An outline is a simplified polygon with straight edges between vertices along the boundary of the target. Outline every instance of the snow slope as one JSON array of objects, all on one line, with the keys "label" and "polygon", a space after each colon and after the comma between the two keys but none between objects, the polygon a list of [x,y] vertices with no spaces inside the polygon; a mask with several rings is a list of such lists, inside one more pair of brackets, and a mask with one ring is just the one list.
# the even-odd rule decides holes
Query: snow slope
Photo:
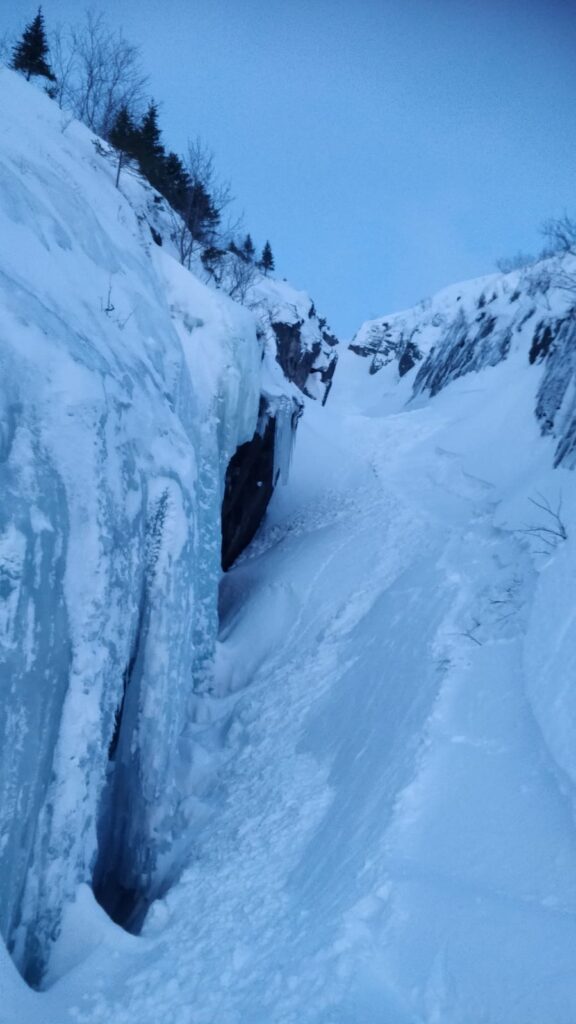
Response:
[{"label": "snow slope", "polygon": [[[410,401],[416,368],[397,381],[397,371],[368,376],[365,362],[346,352],[327,408],[307,408],[289,486],[276,494],[265,524],[250,549],[222,581],[221,633],[209,719],[196,725],[207,763],[220,763],[205,797],[213,810],[195,834],[192,856],[178,883],[152,907],[141,937],[128,936],[105,919],[85,886],[70,909],[52,961],[51,988],[40,994],[28,992],[8,964],[0,1020],[30,1024],[524,1024],[573,1024],[576,1017],[575,665],[574,594],[576,551],[572,530],[576,499],[573,473],[553,467],[555,440],[541,435],[533,407],[547,367],[529,360],[529,334],[503,360],[448,382],[434,398]],[[557,522],[541,505],[559,508],[567,539],[547,533]]]}]

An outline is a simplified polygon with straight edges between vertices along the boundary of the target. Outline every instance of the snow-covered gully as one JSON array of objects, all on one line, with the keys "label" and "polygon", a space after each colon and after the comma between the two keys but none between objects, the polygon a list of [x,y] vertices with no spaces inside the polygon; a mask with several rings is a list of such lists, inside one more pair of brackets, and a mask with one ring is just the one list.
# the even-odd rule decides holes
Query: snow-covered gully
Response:
[{"label": "snow-covered gully", "polygon": [[[165,202],[129,167],[115,188],[113,153],[18,76],[1,70],[4,106],[0,151],[0,398],[0,624],[3,660],[0,711],[0,1024],[573,1024],[576,1020],[576,541],[576,321],[572,305],[576,258],[568,252],[527,270],[452,286],[415,308],[363,324],[336,369],[335,340],[308,295],[260,273],[244,308],[178,264]],[[305,407],[287,485],[295,428]],[[260,531],[253,529],[275,490]]]},{"label": "snow-covered gully", "polygon": [[517,487],[529,468],[549,488],[558,480],[516,440],[495,459],[493,440],[528,412],[527,397],[512,391],[506,365],[459,384],[427,406],[406,409],[372,385],[358,403],[352,362],[327,411],[308,408],[290,485],[277,495],[268,519],[251,547],[223,580],[217,682],[195,737],[205,756],[197,775],[202,798],[192,861],[169,894],[153,905],[140,937],[127,936],[108,922],[85,890],[69,912],[52,961],[52,988],[32,998],[36,1021],[46,1024],[303,1024],[486,1024],[574,1024],[576,933],[576,837],[570,781],[555,747],[556,725],[543,719],[530,663],[532,648],[546,646],[552,659],[567,625],[546,620],[540,591],[546,574],[558,571],[558,558],[541,565],[511,522],[523,514]]}]

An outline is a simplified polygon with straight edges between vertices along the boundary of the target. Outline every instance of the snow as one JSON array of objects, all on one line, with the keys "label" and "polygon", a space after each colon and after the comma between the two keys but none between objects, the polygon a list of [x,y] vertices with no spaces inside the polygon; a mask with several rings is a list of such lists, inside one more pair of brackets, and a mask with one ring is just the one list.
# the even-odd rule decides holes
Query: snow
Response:
[{"label": "snow", "polygon": [[425,406],[398,408],[379,376],[365,379],[364,410],[357,405],[357,357],[347,353],[328,408],[307,407],[289,485],[277,493],[267,520],[251,548],[223,581],[216,689],[198,729],[206,754],[206,800],[213,810],[196,830],[192,857],[178,882],[152,907],[140,938],[125,935],[102,917],[84,888],[68,916],[53,959],[53,985],[41,995],[12,995],[23,1023],[226,1024],[417,1024],[572,1024],[576,1013],[576,850],[573,743],[576,711],[570,685],[574,662],[573,591],[576,557],[572,537],[544,556],[522,530],[538,511],[527,499],[538,491],[552,496],[562,489],[566,519],[571,522],[576,490],[568,470],[552,470],[553,442],[540,436],[532,411],[541,370],[518,357],[456,381]]},{"label": "snow", "polygon": [[[307,401],[288,485],[278,490],[258,537],[220,584],[220,631],[212,685],[193,695],[185,728],[176,738],[172,705],[179,686],[157,693],[171,656],[171,630],[190,612],[190,573],[179,565],[192,542],[186,530],[195,484],[209,497],[212,485],[180,434],[195,430],[194,417],[173,422],[149,385],[139,420],[151,506],[168,526],[161,546],[148,534],[154,624],[150,633],[149,720],[169,718],[146,744],[154,785],[162,785],[161,814],[149,831],[163,834],[171,792],[185,793],[189,827],[167,889],[153,902],[139,937],[126,934],[103,914],[84,883],[68,901],[43,993],[31,993],[3,952],[1,1022],[24,1024],[522,1024],[574,1024],[576,1013],[575,643],[574,614],[576,483],[567,467],[553,468],[556,439],[542,435],[533,410],[548,367],[528,362],[531,331],[526,329],[498,362],[489,351],[472,372],[447,374],[433,399],[425,388],[412,400],[416,368],[400,379],[392,363],[370,377],[364,360],[345,352],[327,408]],[[187,382],[204,373],[198,404],[218,392],[219,367],[232,359],[241,320],[207,292],[189,293],[179,271],[168,274],[166,306],[180,344],[165,344],[167,364],[210,315],[217,320],[223,363],[188,362]],[[100,670],[91,643],[78,667],[78,698],[62,753],[89,743],[99,716],[81,691]],[[111,600],[97,555],[103,535],[79,534],[90,575],[74,583],[84,602]],[[79,379],[62,405],[73,408],[75,428],[94,432],[97,379],[79,365]],[[31,532],[12,517],[1,540],[9,596],[21,572]],[[194,440],[194,452],[215,451],[249,423],[233,373],[231,419]],[[57,502],[37,499],[33,530],[50,555]],[[54,432],[58,413],[36,404],[18,443],[26,454],[37,422]],[[552,519],[559,500],[568,537],[541,544]],[[67,479],[30,477],[29,488],[48,496]],[[449,326],[463,291],[443,297]],[[75,811],[64,790],[57,803],[60,816]],[[203,622],[214,612],[199,582]],[[87,449],[86,473],[96,472],[98,452]],[[178,740],[184,752],[176,764],[168,754]],[[140,497],[127,507],[133,531]],[[125,558],[115,571],[138,575]],[[8,602],[5,621],[12,629],[15,605]],[[50,882],[62,887],[60,859]],[[194,565],[211,575],[200,551]],[[87,495],[77,514],[90,512]],[[31,459],[19,455],[25,474]]]}]

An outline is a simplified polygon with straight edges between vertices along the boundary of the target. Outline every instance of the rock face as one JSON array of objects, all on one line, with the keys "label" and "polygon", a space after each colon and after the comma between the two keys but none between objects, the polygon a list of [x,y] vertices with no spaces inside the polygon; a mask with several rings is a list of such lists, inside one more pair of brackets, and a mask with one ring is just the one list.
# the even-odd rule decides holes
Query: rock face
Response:
[{"label": "rock face", "polygon": [[306,322],[301,319],[291,323],[272,321],[271,326],[276,338],[277,352],[277,359],[286,377],[295,383],[298,388],[309,397],[314,397],[313,390],[309,382],[311,375],[317,375],[320,384],[325,386],[322,397],[322,405],[327,401],[337,363],[337,356],[329,350],[337,343],[337,339],[323,328],[319,328],[319,337],[309,345],[304,344],[303,328]]},{"label": "rock face", "polygon": [[282,443],[279,433],[281,429],[290,431],[288,443],[295,434],[298,419],[302,411],[302,405],[296,401],[285,408],[284,417],[288,414],[289,422],[285,423],[270,399],[261,397],[258,426],[253,438],[239,447],[228,465],[222,509],[222,569],[227,570],[253,538],[264,516],[269,502],[282,471],[278,456]]},{"label": "rock face", "polygon": [[[261,338],[268,361],[269,380],[265,378],[261,397],[257,430],[252,439],[237,450],[228,467],[222,509],[222,568],[228,569],[253,537],[263,517],[278,480],[287,477],[291,449],[304,404],[299,394],[318,400],[323,404],[327,401],[337,363],[336,347],[339,342],[326,326],[326,321],[318,317],[314,305],[306,293],[296,291],[286,283],[263,277],[251,290],[246,303],[257,315]],[[287,379],[293,385],[290,400],[280,394],[278,384],[285,392]]]},{"label": "rock face", "polygon": [[576,464],[576,307],[565,318],[541,323],[536,331],[530,354],[532,362],[544,362],[544,371],[537,394],[536,415],[540,423],[542,432],[558,438],[558,442],[555,454],[555,466],[563,465],[567,468],[574,468]]},{"label": "rock face", "polygon": [[327,401],[337,363],[337,350],[338,340],[330,330],[324,318],[318,316],[315,306],[306,292],[298,291],[284,281],[262,278],[251,290],[247,298],[247,304],[255,313],[267,347],[272,352],[284,375],[307,397],[318,400],[323,404]]},{"label": "rock face", "polygon": [[386,366],[393,362],[397,364],[399,377],[403,376],[410,371],[417,362],[422,359],[422,354],[412,337],[406,334],[403,326],[396,327],[392,321],[388,320],[369,322],[356,336],[349,348],[358,355],[369,359],[369,373],[373,375]]},{"label": "rock face", "polygon": [[227,470],[222,508],[222,567],[225,571],[230,567],[251,540],[263,518],[275,486],[274,463],[275,421],[273,417],[264,417],[263,429],[256,432],[252,440],[239,447],[230,462]]},{"label": "rock face", "polygon": [[463,309],[459,308],[453,320],[447,327],[438,346],[428,356],[418,371],[414,385],[415,392],[428,391],[432,396],[438,393],[449,381],[489,365],[495,365],[506,357],[510,350],[513,326],[504,318],[504,323],[500,322],[498,317],[482,310],[469,321]]}]

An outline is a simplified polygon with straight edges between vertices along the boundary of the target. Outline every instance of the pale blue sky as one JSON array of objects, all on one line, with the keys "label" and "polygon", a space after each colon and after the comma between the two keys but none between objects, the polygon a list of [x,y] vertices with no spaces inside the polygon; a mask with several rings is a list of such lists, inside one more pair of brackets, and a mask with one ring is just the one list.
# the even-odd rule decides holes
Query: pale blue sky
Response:
[{"label": "pale blue sky", "polygon": [[[248,229],[260,246],[269,236],[276,258],[277,273],[311,292],[317,306],[343,338],[349,336],[364,319],[408,306],[450,282],[492,271],[497,257],[540,247],[539,227],[545,217],[576,209],[576,0],[478,0],[195,0],[105,0],[93,4],[142,48],[153,96],[160,102],[165,143],[184,152],[187,137],[199,134],[215,154],[220,176],[229,180]],[[43,7],[48,26],[77,19],[84,6],[72,0],[45,0]],[[11,0],[10,11],[0,14],[0,28],[20,28],[35,14],[35,2]]]}]

